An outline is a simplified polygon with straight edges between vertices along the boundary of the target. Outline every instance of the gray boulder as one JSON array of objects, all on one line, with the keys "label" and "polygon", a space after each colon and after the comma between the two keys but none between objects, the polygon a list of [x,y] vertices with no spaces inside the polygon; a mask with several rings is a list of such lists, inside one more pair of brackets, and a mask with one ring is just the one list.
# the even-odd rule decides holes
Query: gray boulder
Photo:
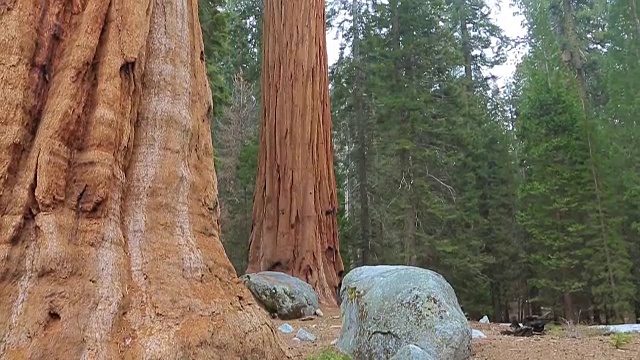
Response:
[{"label": "gray boulder", "polygon": [[336,345],[339,350],[350,355],[354,360],[363,359],[389,359],[407,345],[414,345],[436,359],[458,360],[469,359],[471,350],[471,328],[460,307],[454,290],[442,276],[435,272],[417,267],[380,265],[355,268],[344,277],[340,294],[343,325]]},{"label": "gray boulder", "polygon": [[279,319],[287,320],[296,319],[313,315],[319,306],[319,303],[317,295],[311,286],[305,282],[297,278],[281,272],[264,271],[257,273],[244,275],[240,277],[256,299],[269,313],[277,315]]}]

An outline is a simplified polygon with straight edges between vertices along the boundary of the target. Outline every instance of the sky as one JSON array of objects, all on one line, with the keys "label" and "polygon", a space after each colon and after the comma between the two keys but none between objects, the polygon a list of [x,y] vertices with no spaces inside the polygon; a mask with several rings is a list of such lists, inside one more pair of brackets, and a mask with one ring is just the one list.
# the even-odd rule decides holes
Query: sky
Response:
[{"label": "sky", "polygon": [[[513,38],[523,37],[526,33],[526,29],[523,25],[524,18],[520,15],[516,15],[517,8],[510,4],[512,0],[489,0],[492,10],[492,15],[494,22],[502,28],[506,36]],[[511,51],[508,55],[508,59],[505,64],[493,68],[491,73],[498,78],[498,84],[504,85],[506,80],[512,75],[516,68],[517,63],[519,62],[522,54],[516,51]],[[327,37],[327,43],[329,66],[338,60],[339,52],[340,39],[335,39],[335,32],[330,32]]]},{"label": "sky", "polygon": [[[492,13],[494,19],[494,23],[498,24],[503,30],[505,35],[513,39],[526,36],[526,29],[523,24],[524,20],[523,16],[518,14],[514,14],[518,9],[514,6],[510,4],[511,0],[493,0]],[[511,51],[508,55],[508,59],[506,63],[502,65],[494,67],[491,72],[498,77],[498,82],[502,84],[514,73],[517,65],[523,55],[521,51]]]}]

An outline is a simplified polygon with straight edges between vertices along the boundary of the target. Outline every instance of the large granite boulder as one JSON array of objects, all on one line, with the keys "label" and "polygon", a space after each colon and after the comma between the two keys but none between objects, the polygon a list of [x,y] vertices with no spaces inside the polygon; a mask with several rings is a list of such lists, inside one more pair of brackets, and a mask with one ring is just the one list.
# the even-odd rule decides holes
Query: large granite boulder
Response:
[{"label": "large granite boulder", "polygon": [[240,277],[254,296],[259,304],[265,308],[269,313],[277,315],[279,319],[287,320],[300,318],[313,315],[319,307],[319,302],[318,297],[313,288],[308,284],[300,279],[281,272],[267,271],[257,273],[247,274]]},{"label": "large granite boulder", "polygon": [[[336,346],[355,360],[366,359],[387,360],[400,351],[416,353],[416,349],[408,345],[414,345],[424,350],[425,354],[436,359],[461,360],[469,358],[471,345],[471,328],[461,309],[454,291],[447,281],[438,273],[425,269],[406,266],[382,266],[365,266],[354,269],[344,277],[340,294],[343,325]],[[408,358],[404,353],[393,359]]]}]

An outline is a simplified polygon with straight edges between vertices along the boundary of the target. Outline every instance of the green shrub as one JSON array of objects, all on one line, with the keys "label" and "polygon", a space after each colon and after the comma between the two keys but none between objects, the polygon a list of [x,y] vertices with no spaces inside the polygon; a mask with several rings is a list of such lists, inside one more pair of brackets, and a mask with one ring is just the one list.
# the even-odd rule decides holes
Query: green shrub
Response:
[{"label": "green shrub", "polygon": [[611,343],[616,349],[620,349],[631,342],[633,338],[634,337],[630,334],[626,333],[616,333],[611,336]]}]

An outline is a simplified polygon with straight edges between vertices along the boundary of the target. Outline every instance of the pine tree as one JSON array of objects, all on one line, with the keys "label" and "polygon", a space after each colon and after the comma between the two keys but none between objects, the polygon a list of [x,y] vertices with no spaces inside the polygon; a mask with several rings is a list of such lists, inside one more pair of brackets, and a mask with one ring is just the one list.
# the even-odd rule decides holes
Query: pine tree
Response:
[{"label": "pine tree", "polygon": [[[336,13],[358,20],[358,25],[340,23],[344,51],[332,71],[332,96],[340,160],[350,172],[346,182],[349,224],[356,238],[366,233],[362,213],[356,214],[365,201],[369,202],[370,233],[367,241],[359,239],[351,246],[358,255],[367,250],[373,263],[403,263],[429,267],[441,272],[457,286],[471,279],[486,286],[460,287],[460,297],[473,309],[475,304],[490,303],[489,283],[500,282],[497,265],[489,265],[493,261],[484,250],[492,233],[501,235],[499,241],[490,241],[497,248],[510,249],[511,235],[515,228],[514,204],[515,200],[514,169],[510,154],[511,140],[495,117],[488,115],[489,97],[484,91],[490,87],[489,80],[482,75],[490,65],[501,62],[500,50],[495,57],[468,55],[488,48],[492,42],[501,44],[506,41],[477,1],[451,4],[443,1],[392,1],[387,4],[360,3],[355,12],[353,2],[335,4]],[[501,212],[479,214],[481,209],[493,206],[493,202],[501,209],[511,209],[509,221],[489,221],[500,217]],[[360,166],[366,163],[367,197],[353,195],[363,193]],[[504,191],[492,191],[491,181],[507,184]],[[478,24],[462,36],[462,22]],[[366,162],[362,161],[360,148],[366,147]],[[504,160],[506,165],[492,163],[497,156]],[[500,283],[500,289],[509,287],[510,279]],[[501,146],[486,142],[487,138],[500,142]],[[501,308],[507,303],[495,296]],[[457,67],[471,69],[460,74]],[[486,311],[480,304],[475,311]]]},{"label": "pine tree", "polygon": [[[607,321],[619,320],[629,308],[631,288],[629,252],[622,233],[622,217],[617,214],[613,190],[616,171],[610,153],[610,143],[605,136],[611,130],[601,114],[608,98],[601,87],[603,47],[602,28],[604,9],[601,2],[562,0],[543,4],[522,2],[530,25],[530,43],[533,49],[525,73],[519,125],[524,146],[525,181],[521,194],[529,205],[524,207],[521,219],[534,244],[529,250],[532,255],[535,278],[533,282],[540,293],[545,293],[546,302],[556,303],[561,296],[565,314],[577,321],[578,308],[593,310],[593,316],[597,318],[600,309],[604,309]],[[548,273],[556,269],[555,277]]]}]

